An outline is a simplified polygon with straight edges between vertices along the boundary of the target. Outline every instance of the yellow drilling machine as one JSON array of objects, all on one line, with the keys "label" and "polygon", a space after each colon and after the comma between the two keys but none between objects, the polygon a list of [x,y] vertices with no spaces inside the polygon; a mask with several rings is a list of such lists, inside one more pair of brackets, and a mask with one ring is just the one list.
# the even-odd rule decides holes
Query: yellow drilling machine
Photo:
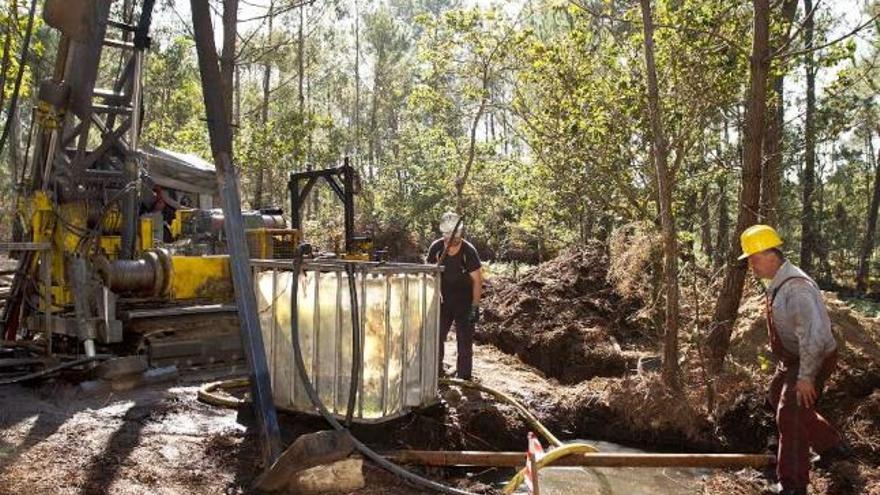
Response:
[{"label": "yellow drilling machine", "polygon": [[[142,353],[155,365],[195,366],[243,360],[222,210],[213,206],[219,202],[214,165],[197,157],[140,144],[143,102],[144,59],[148,47],[153,0],[144,0],[139,13],[133,3],[104,0],[46,0],[42,13],[46,23],[59,31],[60,38],[53,75],[38,85],[32,158],[17,179],[19,193],[16,220],[23,237],[0,246],[19,260],[3,313],[3,358],[20,358],[3,362],[21,365],[22,350],[40,347],[57,358]],[[299,229],[288,228],[280,209],[241,212],[251,258],[274,259],[290,257],[300,242]],[[348,166],[293,175],[290,187],[296,190],[294,220],[299,227],[299,206],[317,179],[325,178],[342,197],[346,208],[346,244],[356,245],[353,234],[352,168]]]},{"label": "yellow drilling machine", "polygon": [[[347,160],[339,167],[292,173],[288,184],[291,199],[290,226],[279,208],[241,212],[237,177],[231,158],[231,131],[221,95],[222,91],[208,0],[191,0],[192,16],[214,165],[197,157],[141,144],[144,67],[154,0],[115,2],[111,0],[45,0],[42,12],[46,24],[60,33],[53,74],[39,84],[32,128],[33,150],[23,170],[15,172],[17,238],[0,246],[18,261],[2,312],[0,351],[0,386],[31,380],[66,369],[88,370],[93,362],[119,356],[142,355],[150,366],[176,365],[185,368],[247,362],[253,400],[269,465],[280,455],[280,435],[274,407],[313,412],[302,387],[291,377],[301,343],[319,395],[333,398],[332,411],[363,422],[388,420],[436,400],[439,305],[439,267],[387,263],[382,252],[374,252],[371,239],[354,235],[354,196],[357,180]],[[334,258],[314,255],[301,240],[301,208],[318,182],[326,183],[344,206],[345,252]],[[141,358],[113,360],[125,370],[125,363],[144,363]]]}]

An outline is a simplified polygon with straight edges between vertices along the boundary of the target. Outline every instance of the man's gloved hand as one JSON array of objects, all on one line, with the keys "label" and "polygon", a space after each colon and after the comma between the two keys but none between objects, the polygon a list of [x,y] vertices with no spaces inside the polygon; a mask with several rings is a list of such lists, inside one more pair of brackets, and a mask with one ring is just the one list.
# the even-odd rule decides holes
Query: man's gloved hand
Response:
[{"label": "man's gloved hand", "polygon": [[475,325],[479,322],[480,316],[480,306],[478,303],[474,303],[471,307],[469,318],[469,324]]}]

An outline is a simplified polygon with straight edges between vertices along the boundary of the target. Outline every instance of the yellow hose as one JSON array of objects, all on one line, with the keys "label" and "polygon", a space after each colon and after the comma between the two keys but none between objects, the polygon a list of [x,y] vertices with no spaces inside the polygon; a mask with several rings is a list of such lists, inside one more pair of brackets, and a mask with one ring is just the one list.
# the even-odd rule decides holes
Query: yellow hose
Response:
[{"label": "yellow hose", "polygon": [[[570,455],[583,453],[598,452],[597,448],[589,444],[581,443],[564,444],[543,425],[534,415],[515,399],[509,395],[481,384],[464,380],[452,378],[441,378],[440,383],[447,385],[455,385],[483,391],[512,406],[517,410],[531,428],[537,432],[549,443],[555,448],[551,450],[537,462],[535,467],[536,471],[543,467],[551,464],[559,459]],[[506,494],[512,494],[525,479],[525,469],[521,469],[507,484],[502,491]]]},{"label": "yellow hose", "polygon": [[[557,447],[551,450],[535,463],[535,468],[536,472],[541,468],[551,464],[557,460],[570,455],[599,452],[594,446],[583,443],[573,443]],[[522,469],[508,482],[502,490],[504,494],[512,494],[522,483],[525,477],[525,469]]]},{"label": "yellow hose", "polygon": [[237,378],[209,383],[201,387],[198,392],[198,399],[203,402],[220,407],[237,408],[242,405],[249,402],[247,399],[242,399],[226,394],[221,395],[214,392],[217,390],[230,390],[244,388],[250,386],[250,381],[248,377]]},{"label": "yellow hose", "polygon": [[[511,396],[482,384],[454,378],[441,378],[440,383],[446,385],[453,385],[482,391],[511,406],[520,414],[529,426],[546,440],[554,448],[536,462],[535,470],[549,465],[557,460],[570,455],[594,452],[599,452],[594,446],[584,443],[578,443],[564,444],[551,432],[527,409],[521,403]],[[241,405],[250,402],[246,399],[240,399],[227,394],[217,394],[216,390],[230,390],[248,387],[250,383],[248,376],[234,379],[209,383],[199,388],[198,399],[206,403],[222,407],[237,408]],[[507,484],[503,489],[503,493],[510,494],[514,492],[523,481],[525,477],[525,469],[518,472]]]},{"label": "yellow hose", "polygon": [[527,409],[514,398],[509,395],[481,384],[464,380],[452,378],[441,378],[440,383],[448,385],[455,385],[483,391],[512,406],[517,410],[529,426],[545,439],[550,444],[556,447],[562,446],[562,442],[554,435]]}]

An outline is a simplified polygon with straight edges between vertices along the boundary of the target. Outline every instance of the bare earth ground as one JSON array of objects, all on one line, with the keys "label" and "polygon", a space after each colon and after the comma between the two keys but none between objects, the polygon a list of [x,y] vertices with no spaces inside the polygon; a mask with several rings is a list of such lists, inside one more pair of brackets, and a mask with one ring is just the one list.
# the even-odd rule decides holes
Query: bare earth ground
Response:
[{"label": "bare earth ground", "polygon": [[[256,438],[245,424],[253,423],[249,414],[202,404],[195,399],[198,385],[212,377],[186,375],[172,384],[97,396],[87,395],[62,382],[50,383],[37,388],[9,387],[0,388],[0,494],[245,494],[259,470]],[[447,405],[440,410],[406,417],[387,428],[372,428],[357,432],[359,436],[382,448],[425,448],[522,449],[527,428],[509,407],[493,404],[480,394],[466,390],[445,389],[442,395]],[[598,378],[586,386],[562,386],[541,376],[534,369],[490,346],[477,346],[475,373],[484,383],[524,399],[550,424],[561,428],[570,418],[561,418],[553,404],[568,403],[579,397],[600,392],[608,384]],[[358,494],[402,494],[421,493],[375,467],[365,463],[368,486]],[[320,421],[305,416],[281,414],[286,442],[302,432],[323,428]],[[426,474],[477,491],[486,491],[486,486],[468,480],[465,472],[434,470]],[[730,488],[742,483],[743,476],[725,475],[708,483]],[[703,491],[703,482],[698,479],[693,493],[761,493],[745,482],[743,491]],[[447,355],[454,359],[453,345],[450,341]],[[558,435],[573,438],[563,429],[556,429]],[[493,477],[503,479],[508,475],[502,472]]]},{"label": "bare earth ground", "polygon": [[[89,395],[63,380],[34,387],[13,386],[0,389],[0,494],[232,494],[245,493],[259,471],[256,436],[245,424],[253,424],[252,415],[197,402],[198,386],[214,377],[189,374],[168,385],[159,385],[116,393]],[[509,435],[505,421],[517,421],[512,409],[487,403],[479,393],[452,389],[444,394],[455,406],[399,420],[389,428],[369,428],[358,435],[386,448],[438,448],[443,444],[458,448],[495,449],[495,431],[480,429],[498,420],[502,435]],[[490,347],[479,346],[475,373],[486,377],[486,383],[512,393],[546,397],[552,386],[528,367]],[[375,467],[366,464],[367,487],[356,493],[365,494],[421,493]],[[285,440],[290,441],[297,434],[322,428],[321,421],[301,415],[281,414]],[[460,473],[437,472],[431,475],[448,475],[461,485],[480,490],[480,486],[461,478]],[[507,437],[507,443],[525,443],[524,435],[517,440]]]},{"label": "bare earth ground", "polygon": [[[639,303],[618,296],[605,280],[604,259],[588,252],[567,254],[542,266],[519,280],[489,288],[486,323],[480,326],[474,374],[484,383],[521,399],[559,438],[605,440],[648,450],[708,452],[764,452],[768,436],[775,432],[772,415],[763,407],[763,390],[770,373],[764,359],[766,339],[759,297],[746,298],[732,342],[729,370],[715,380],[716,405],[709,414],[693,347],[684,349],[688,388],[683,396],[665,395],[657,373],[639,359],[657,351],[644,345],[647,339],[639,319]],[[117,393],[87,395],[63,379],[29,387],[0,387],[0,494],[246,494],[261,468],[252,412],[218,408],[196,401],[197,387],[217,376],[188,373],[171,383]],[[812,495],[880,494],[880,320],[861,317],[830,293],[826,296],[841,348],[841,369],[833,378],[819,407],[846,435],[856,449],[857,459],[836,465],[830,472],[814,470]],[[524,450],[528,427],[511,407],[495,403],[482,393],[454,388],[441,388],[442,405],[378,426],[356,428],[354,434],[376,449]],[[693,493],[757,495],[767,493],[767,478],[755,470],[713,472],[693,479]],[[428,477],[481,493],[495,493],[483,483],[503,481],[511,471],[421,470]],[[424,494],[365,462],[366,487],[356,494]],[[327,428],[323,421],[306,415],[280,414],[284,443],[290,443],[300,434]],[[454,342],[447,343],[447,367],[454,366]]]}]

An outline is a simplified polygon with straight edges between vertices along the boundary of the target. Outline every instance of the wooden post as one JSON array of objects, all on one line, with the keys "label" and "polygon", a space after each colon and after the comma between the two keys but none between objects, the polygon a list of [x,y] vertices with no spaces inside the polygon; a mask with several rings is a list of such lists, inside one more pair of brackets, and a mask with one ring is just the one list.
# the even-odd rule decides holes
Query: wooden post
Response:
[{"label": "wooden post", "polygon": [[[668,454],[646,453],[585,453],[570,455],[557,460],[552,465],[557,466],[622,467],[668,467],[725,469],[750,467],[759,469],[775,463],[775,457],[771,455],[755,454]],[[481,466],[522,468],[525,462],[523,452],[452,451],[430,451],[406,450],[384,453],[384,457],[396,463],[432,466]]]},{"label": "wooden post", "polygon": [[528,451],[528,461],[531,468],[528,474],[531,478],[531,495],[540,495],[539,480],[539,472],[537,464],[537,460],[534,452]]}]

